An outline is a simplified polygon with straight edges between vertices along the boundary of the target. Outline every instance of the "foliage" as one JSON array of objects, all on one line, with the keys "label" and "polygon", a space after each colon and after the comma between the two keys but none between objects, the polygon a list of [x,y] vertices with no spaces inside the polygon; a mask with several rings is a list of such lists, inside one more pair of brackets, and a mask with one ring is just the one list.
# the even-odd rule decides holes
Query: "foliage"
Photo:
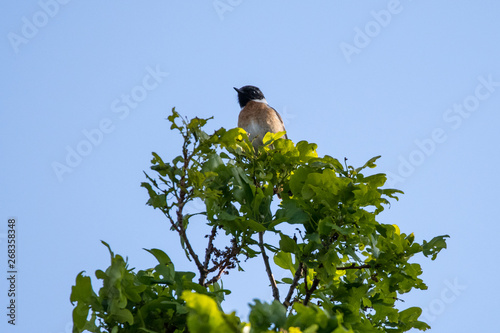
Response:
[{"label": "foliage", "polygon": [[[194,291],[199,294],[211,295],[214,299],[223,299],[224,292],[216,282],[209,290],[192,281],[195,276],[194,272],[184,272],[176,271],[171,260],[163,251],[156,249],[147,250],[158,259],[158,265],[153,268],[135,273],[129,268],[127,262],[119,255],[115,255],[104,241],[103,244],[108,247],[111,256],[111,264],[105,271],[97,270],[95,276],[104,282],[97,296],[92,289],[90,277],[84,276],[82,271],[77,277],[76,284],[72,287],[71,302],[78,302],[73,312],[74,332],[81,332],[85,330],[92,332],[184,332],[188,310],[184,301],[180,296],[186,291]],[[90,320],[87,320],[90,310],[92,311]]]},{"label": "foliage", "polygon": [[[402,295],[414,289],[427,289],[420,277],[422,273],[420,265],[409,260],[419,253],[434,260],[439,252],[446,247],[446,234],[418,244],[413,234],[402,233],[398,226],[380,223],[375,218],[402,191],[382,188],[387,178],[383,173],[365,175],[366,171],[375,167],[376,156],[359,168],[344,165],[331,156],[318,157],[315,144],[302,141],[296,143],[280,138],[284,133],[268,133],[256,152],[243,129],[237,128],[226,130],[222,128],[209,136],[203,129],[209,119],[182,119],[174,109],[168,118],[172,130],[178,131],[183,138],[181,154],[168,163],[154,152],[151,167],[157,178],[145,174],[148,181],[141,184],[149,193],[148,205],[161,211],[177,234],[188,259],[194,262],[197,272],[177,272],[167,254],[157,249],[148,250],[160,262],[156,267],[135,273],[119,255],[111,254],[111,266],[105,271],[97,270],[96,277],[104,281],[98,295],[93,291],[90,278],[80,273],[72,290],[71,301],[77,303],[73,315],[75,332],[225,332],[404,332],[414,328],[422,330],[429,328],[427,324],[418,320],[422,310],[416,306],[401,310],[396,306]],[[248,324],[241,321],[235,314],[224,314],[221,305],[228,290],[223,290],[218,281],[233,268],[242,269],[241,259],[263,258],[274,301],[270,303],[253,300]],[[192,248],[188,233],[192,216],[204,215],[210,231],[206,236],[207,244],[203,257]],[[270,257],[279,268],[290,272],[288,277],[275,282]],[[195,213],[185,213],[186,205],[195,200],[204,202],[204,209]],[[279,235],[279,246],[267,243],[265,239],[266,232]],[[215,239],[222,235],[231,239],[225,248],[217,248]],[[296,229],[292,233],[283,231],[281,224],[293,225]],[[280,295],[279,283],[287,286],[285,296]]]}]

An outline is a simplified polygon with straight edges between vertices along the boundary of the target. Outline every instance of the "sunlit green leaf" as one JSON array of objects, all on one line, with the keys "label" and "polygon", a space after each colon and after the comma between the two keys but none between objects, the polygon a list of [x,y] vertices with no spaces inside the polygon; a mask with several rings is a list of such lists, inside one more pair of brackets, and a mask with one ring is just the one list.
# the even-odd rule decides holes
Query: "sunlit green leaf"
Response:
[{"label": "sunlit green leaf", "polygon": [[187,324],[190,332],[195,333],[218,333],[216,332],[226,333],[239,332],[239,320],[234,314],[230,315],[227,315],[220,311],[215,301],[208,296],[186,291],[182,293],[182,297],[185,301],[190,311],[187,320]]},{"label": "sunlit green leaf", "polygon": [[284,269],[290,270],[293,274],[295,273],[295,269],[292,261],[292,257],[290,253],[289,252],[279,251],[279,252],[275,254],[273,259],[275,264]]}]

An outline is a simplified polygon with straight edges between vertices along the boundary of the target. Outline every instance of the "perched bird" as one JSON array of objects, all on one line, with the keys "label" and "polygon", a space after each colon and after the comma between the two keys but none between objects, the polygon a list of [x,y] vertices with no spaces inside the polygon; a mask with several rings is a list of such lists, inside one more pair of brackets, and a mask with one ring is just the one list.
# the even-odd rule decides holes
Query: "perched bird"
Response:
[{"label": "perched bird", "polygon": [[[261,146],[264,135],[268,132],[277,133],[285,130],[284,124],[282,119],[278,112],[268,104],[263,94],[260,89],[254,86],[247,85],[240,88],[239,89],[234,87],[238,94],[238,101],[241,108],[238,120],[238,127],[242,128],[248,133],[250,141],[252,141],[253,145],[256,149]],[[286,132],[283,138],[288,139]]]}]

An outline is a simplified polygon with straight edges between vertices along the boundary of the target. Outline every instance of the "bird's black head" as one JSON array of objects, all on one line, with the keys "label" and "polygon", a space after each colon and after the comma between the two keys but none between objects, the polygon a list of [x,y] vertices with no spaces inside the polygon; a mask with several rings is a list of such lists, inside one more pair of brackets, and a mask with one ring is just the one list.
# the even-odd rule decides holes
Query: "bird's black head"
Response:
[{"label": "bird's black head", "polygon": [[261,100],[265,98],[263,94],[258,87],[257,87],[249,85],[239,88],[239,89],[234,87],[238,94],[238,101],[241,108],[245,107],[245,106],[249,101],[254,100]]}]

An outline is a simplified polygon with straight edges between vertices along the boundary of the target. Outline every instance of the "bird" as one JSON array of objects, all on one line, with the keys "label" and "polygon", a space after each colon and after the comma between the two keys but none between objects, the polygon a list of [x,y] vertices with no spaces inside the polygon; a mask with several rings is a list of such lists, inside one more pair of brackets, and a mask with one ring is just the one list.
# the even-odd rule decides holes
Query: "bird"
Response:
[{"label": "bird", "polygon": [[[240,88],[233,87],[236,91],[238,95],[238,101],[241,108],[238,119],[238,127],[242,128],[248,133],[249,138],[256,150],[263,145],[262,140],[267,132],[275,133],[285,131],[285,127],[282,119],[279,113],[267,103],[264,95],[258,87],[250,85],[247,85]],[[283,138],[288,139],[286,132]]]}]

